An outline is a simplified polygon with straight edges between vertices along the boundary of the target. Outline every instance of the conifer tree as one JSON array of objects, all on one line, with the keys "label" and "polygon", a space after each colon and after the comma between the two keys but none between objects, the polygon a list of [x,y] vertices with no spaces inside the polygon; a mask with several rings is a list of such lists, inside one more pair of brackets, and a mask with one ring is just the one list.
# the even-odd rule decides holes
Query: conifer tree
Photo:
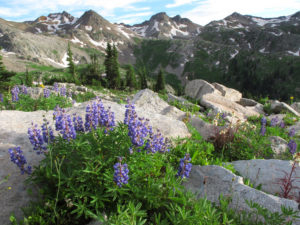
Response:
[{"label": "conifer tree", "polygon": [[75,69],[75,65],[73,61],[73,54],[71,50],[70,42],[68,42],[67,58],[68,63],[68,67],[69,71],[73,76],[74,80],[75,80],[76,73]]},{"label": "conifer tree", "polygon": [[120,89],[121,81],[120,73],[119,71],[118,54],[117,50],[115,45],[113,46],[112,55],[112,65],[111,70],[112,68],[111,74],[112,72],[112,78],[110,84],[111,84],[110,87],[116,89]]},{"label": "conifer tree", "polygon": [[144,65],[143,67],[139,69],[140,87],[141,89],[145,89],[148,88],[147,81],[146,76],[147,78],[147,71]]},{"label": "conifer tree", "polygon": [[101,77],[101,73],[98,59],[96,54],[92,54],[94,55],[91,55],[91,62],[88,66],[86,78],[86,82],[89,84],[90,84],[94,81],[92,80],[99,81],[100,81]]},{"label": "conifer tree", "polygon": [[133,67],[132,65],[129,65],[126,72],[126,86],[130,88],[131,89],[136,89],[137,87],[136,79]]},{"label": "conifer tree", "polygon": [[105,59],[104,63],[105,67],[105,71],[108,84],[109,88],[111,85],[111,81],[113,77],[112,74],[112,49],[110,43],[107,43]]},{"label": "conifer tree", "polygon": [[157,81],[155,87],[155,91],[157,92],[164,91],[165,89],[165,84],[164,73],[162,69],[160,69],[157,77]]},{"label": "conifer tree", "polygon": [[[5,67],[2,61],[2,57],[0,54],[0,74],[1,74],[5,71],[6,71]],[[0,45],[0,52],[2,48],[1,47]]]}]

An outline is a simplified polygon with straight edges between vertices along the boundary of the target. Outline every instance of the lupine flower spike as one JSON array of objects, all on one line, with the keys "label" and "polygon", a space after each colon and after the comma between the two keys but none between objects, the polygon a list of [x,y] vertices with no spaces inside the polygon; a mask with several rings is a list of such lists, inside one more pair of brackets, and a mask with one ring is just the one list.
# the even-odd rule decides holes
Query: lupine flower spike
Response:
[{"label": "lupine flower spike", "polygon": [[20,169],[21,170],[21,174],[28,173],[26,174],[31,174],[32,170],[31,166],[27,166],[27,169],[25,166],[27,163],[25,156],[24,157],[23,152],[20,147],[14,147],[16,148],[11,148],[7,151],[9,151],[11,161],[17,165]]},{"label": "lupine flower spike", "polygon": [[34,148],[33,149],[37,151],[37,155],[38,154],[44,153],[47,149],[46,145],[45,147],[44,144],[44,139],[41,130],[37,128],[37,125],[33,125],[33,122],[31,128],[28,128],[28,133],[29,139]]},{"label": "lupine flower spike", "polygon": [[261,120],[261,128],[260,133],[263,137],[265,135],[266,131],[266,126],[267,120],[264,116]]},{"label": "lupine flower spike", "polygon": [[19,100],[18,93],[19,95],[19,91],[20,92],[18,87],[16,85],[14,88],[13,87],[11,91],[12,97],[12,101],[15,102]]},{"label": "lupine flower spike", "polygon": [[297,149],[297,145],[295,141],[294,140],[290,140],[288,144],[289,150],[292,155],[295,154],[295,153]]},{"label": "lupine flower spike", "polygon": [[192,161],[191,160],[191,159],[189,155],[190,154],[186,154],[184,158],[182,159],[180,159],[180,164],[177,175],[175,176],[180,176],[181,178],[188,177],[192,167],[192,164],[188,162]]},{"label": "lupine flower spike", "polygon": [[114,181],[120,188],[123,184],[127,184],[128,182],[129,177],[128,174],[129,172],[127,164],[121,164],[123,158],[122,157],[118,157],[118,161],[120,161],[114,165],[114,171],[115,169],[114,176]]}]

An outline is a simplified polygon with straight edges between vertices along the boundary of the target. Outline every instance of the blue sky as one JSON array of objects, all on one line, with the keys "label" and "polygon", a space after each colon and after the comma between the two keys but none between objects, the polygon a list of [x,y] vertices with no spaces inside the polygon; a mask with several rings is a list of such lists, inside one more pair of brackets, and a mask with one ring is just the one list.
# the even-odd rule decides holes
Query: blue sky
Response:
[{"label": "blue sky", "polygon": [[92,9],[111,22],[132,24],[139,23],[149,19],[153,15],[159,12],[165,12],[170,16],[180,15],[190,19],[197,24],[204,25],[213,20],[217,20],[222,19],[234,12],[251,15],[269,18],[285,15],[290,15],[300,10],[300,0],[211,0],[53,0],[49,1],[35,0],[0,0],[0,17],[7,20],[16,21],[34,20],[41,15],[47,15],[50,13],[66,11],[70,13],[74,16],[79,17],[87,10]]}]

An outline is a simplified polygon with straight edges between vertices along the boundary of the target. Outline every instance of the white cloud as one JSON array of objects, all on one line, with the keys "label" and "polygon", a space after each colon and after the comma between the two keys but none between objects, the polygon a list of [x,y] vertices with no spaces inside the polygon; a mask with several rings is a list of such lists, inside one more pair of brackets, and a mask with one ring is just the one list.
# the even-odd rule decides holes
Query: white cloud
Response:
[{"label": "white cloud", "polygon": [[174,0],[174,3],[170,4],[165,5],[167,6],[165,7],[170,8],[181,6],[187,4],[189,4],[196,1],[197,0]]},{"label": "white cloud", "polygon": [[[138,10],[138,8],[134,7],[133,8],[133,4],[146,1],[146,0],[95,0],[54,0],[50,1],[30,0],[12,0],[6,3],[6,8],[0,8],[0,16],[10,17],[13,18],[13,17],[26,16],[31,13],[37,11],[41,13],[48,12],[60,11],[64,10],[69,11],[80,11],[83,9],[92,9],[97,12],[104,16],[114,16],[114,9],[133,9]],[[14,13],[17,8],[22,9],[22,10],[17,11],[18,13]]]},{"label": "white cloud", "polygon": [[194,22],[199,24],[204,25],[214,20],[222,19],[227,16],[234,12],[238,12],[238,13],[258,16],[267,17],[275,17],[294,13],[298,9],[300,9],[300,0],[250,0],[252,1],[244,0],[205,0],[203,1],[198,1],[196,6],[191,10],[182,13],[182,16],[190,19]]}]

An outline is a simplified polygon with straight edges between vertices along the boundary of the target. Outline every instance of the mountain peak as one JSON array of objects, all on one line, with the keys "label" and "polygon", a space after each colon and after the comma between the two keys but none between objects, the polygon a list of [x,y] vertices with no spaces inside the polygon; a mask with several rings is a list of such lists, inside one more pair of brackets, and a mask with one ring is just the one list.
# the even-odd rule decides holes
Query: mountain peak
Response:
[{"label": "mountain peak", "polygon": [[167,12],[162,12],[158,13],[154,15],[150,18],[150,22],[152,20],[156,20],[161,21],[168,20],[171,18],[165,13]]}]

